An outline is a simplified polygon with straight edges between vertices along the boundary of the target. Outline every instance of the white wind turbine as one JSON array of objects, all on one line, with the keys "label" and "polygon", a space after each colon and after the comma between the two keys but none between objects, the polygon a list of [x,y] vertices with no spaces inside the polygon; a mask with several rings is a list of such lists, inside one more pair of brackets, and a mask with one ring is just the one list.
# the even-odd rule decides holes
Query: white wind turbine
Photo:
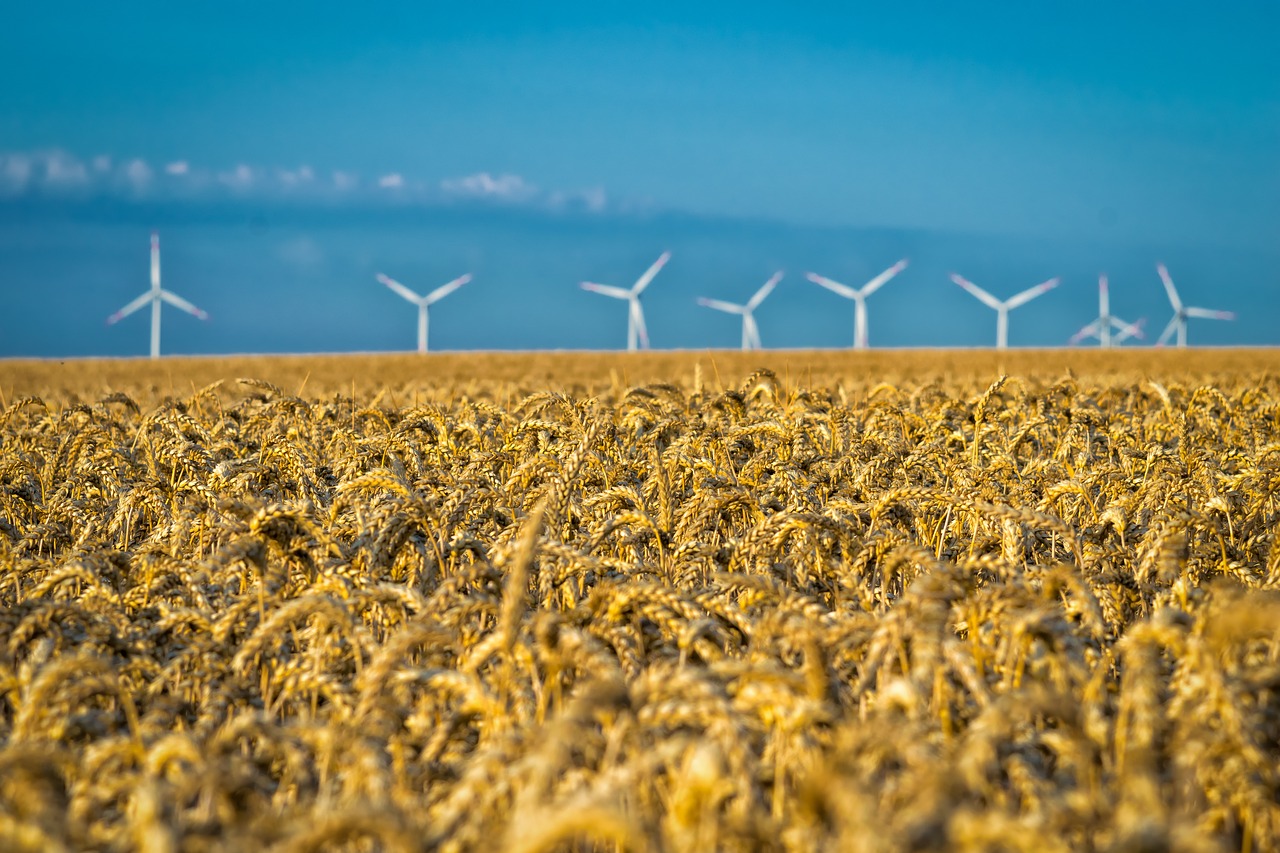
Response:
[{"label": "white wind turbine", "polygon": [[1163,346],[1176,330],[1178,347],[1186,347],[1186,319],[1191,318],[1226,320],[1234,320],[1236,316],[1233,312],[1191,307],[1183,305],[1164,264],[1159,262],[1157,269],[1164,285],[1175,314],[1157,341],[1157,346]]},{"label": "white wind turbine", "polygon": [[159,358],[160,346],[161,301],[166,302],[202,320],[208,320],[208,314],[175,294],[160,287],[160,258],[158,233],[152,231],[151,242],[150,289],[107,318],[106,323],[112,325],[150,302],[151,308],[150,358],[155,359]]},{"label": "white wind turbine", "polygon": [[426,353],[428,348],[428,310],[431,305],[447,296],[471,280],[472,275],[468,273],[437,288],[424,296],[420,296],[399,282],[379,272],[375,278],[407,300],[418,306],[418,353]]},{"label": "white wind turbine", "polygon": [[628,351],[649,348],[649,342],[640,300],[640,295],[670,258],[670,252],[664,252],[645,272],[630,289],[590,282],[582,282],[581,287],[585,290],[615,298],[629,300],[628,338]]},{"label": "white wind turbine", "polygon": [[907,259],[903,259],[872,279],[861,288],[857,289],[813,273],[806,274],[809,280],[855,302],[855,322],[854,349],[865,349],[868,345],[868,327],[866,298],[877,290],[909,265]]},{"label": "white wind turbine", "polygon": [[997,311],[997,339],[996,348],[1000,350],[1007,349],[1008,317],[1009,311],[1022,305],[1057,286],[1061,280],[1056,277],[1019,293],[1004,301],[1000,301],[986,291],[957,274],[952,273],[951,279],[956,283],[985,304]]},{"label": "white wind turbine", "polygon": [[758,326],[754,319],[753,312],[767,297],[783,277],[784,272],[778,271],[757,291],[745,305],[739,305],[718,300],[700,297],[696,300],[700,305],[731,314],[739,314],[742,318],[742,350],[762,349]]},{"label": "white wind turbine", "polygon": [[[1099,316],[1093,321],[1083,327],[1070,339],[1069,344],[1074,345],[1089,337],[1098,337],[1101,348],[1110,348],[1113,343],[1118,344],[1131,337],[1143,338],[1142,330],[1143,318],[1132,324],[1110,315],[1109,304],[1108,280],[1105,274],[1099,276]],[[1116,332],[1115,338],[1111,337],[1113,328]]]}]

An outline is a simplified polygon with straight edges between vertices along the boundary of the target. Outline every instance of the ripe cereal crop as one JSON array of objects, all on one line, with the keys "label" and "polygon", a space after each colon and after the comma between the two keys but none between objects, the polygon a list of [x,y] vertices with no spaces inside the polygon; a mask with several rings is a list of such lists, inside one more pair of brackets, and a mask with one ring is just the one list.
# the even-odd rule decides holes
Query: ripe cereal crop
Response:
[{"label": "ripe cereal crop", "polygon": [[8,364],[0,381],[0,848],[7,850],[283,851],[1134,850],[1243,851],[1280,849],[1280,382],[1274,353],[827,353],[377,357]]}]

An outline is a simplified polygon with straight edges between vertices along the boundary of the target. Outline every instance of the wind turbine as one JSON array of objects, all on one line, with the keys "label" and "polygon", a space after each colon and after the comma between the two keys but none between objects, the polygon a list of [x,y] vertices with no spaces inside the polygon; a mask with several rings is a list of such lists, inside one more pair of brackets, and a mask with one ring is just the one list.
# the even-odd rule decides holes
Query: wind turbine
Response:
[{"label": "wind turbine", "polygon": [[629,300],[628,338],[628,351],[649,348],[649,342],[640,300],[640,296],[645,289],[670,258],[670,252],[666,251],[645,272],[630,289],[590,282],[582,282],[581,287],[585,290],[615,298]]},{"label": "wind turbine", "polygon": [[424,296],[420,296],[399,282],[379,272],[375,278],[387,286],[405,299],[418,306],[418,353],[426,353],[428,348],[428,312],[429,306],[442,299],[471,280],[472,275],[468,273],[437,288]]},{"label": "wind turbine", "polygon": [[1186,347],[1186,319],[1191,318],[1226,320],[1233,320],[1237,317],[1233,312],[1213,310],[1183,305],[1164,264],[1158,262],[1157,270],[1165,287],[1170,302],[1175,313],[1157,342],[1156,346],[1163,346],[1176,329],[1178,347]]},{"label": "wind turbine", "polygon": [[956,283],[985,304],[997,311],[997,339],[996,348],[1000,350],[1007,349],[1008,316],[1009,311],[1020,306],[1055,287],[1060,283],[1060,279],[1056,277],[1019,293],[1004,301],[1000,301],[986,291],[957,274],[952,273],[951,279]]},{"label": "wind turbine", "polygon": [[868,345],[868,328],[866,298],[877,290],[909,265],[907,259],[903,259],[872,279],[859,290],[813,273],[806,274],[809,280],[855,302],[855,322],[854,349],[866,349]]},{"label": "wind turbine", "polygon": [[[1109,305],[1108,279],[1105,274],[1099,276],[1099,315],[1096,319],[1080,329],[1068,342],[1073,346],[1088,337],[1098,337],[1101,348],[1110,348],[1113,343],[1118,344],[1131,337],[1143,338],[1141,327],[1145,320],[1141,319],[1131,325],[1110,314]],[[1118,332],[1113,339],[1111,332],[1113,328]]]},{"label": "wind turbine", "polygon": [[150,302],[151,310],[150,359],[159,359],[160,346],[161,301],[166,302],[202,320],[208,320],[208,314],[175,294],[160,287],[160,258],[158,233],[153,231],[151,235],[150,274],[150,289],[107,318],[107,324],[112,325]]},{"label": "wind turbine", "polygon": [[742,318],[742,350],[762,349],[758,328],[752,313],[764,300],[781,280],[785,273],[778,271],[757,291],[745,305],[739,305],[718,300],[699,297],[697,303],[706,307],[732,314],[739,314]]}]

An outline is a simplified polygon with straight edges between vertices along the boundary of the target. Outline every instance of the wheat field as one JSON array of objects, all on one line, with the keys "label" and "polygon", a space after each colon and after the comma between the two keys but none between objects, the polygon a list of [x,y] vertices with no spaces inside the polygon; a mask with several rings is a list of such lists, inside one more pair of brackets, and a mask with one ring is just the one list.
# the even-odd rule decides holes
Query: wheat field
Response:
[{"label": "wheat field", "polygon": [[1133,850],[1280,850],[1280,355],[1260,350],[1186,353],[815,353],[278,358],[0,364],[0,842],[2,850],[286,851]]}]

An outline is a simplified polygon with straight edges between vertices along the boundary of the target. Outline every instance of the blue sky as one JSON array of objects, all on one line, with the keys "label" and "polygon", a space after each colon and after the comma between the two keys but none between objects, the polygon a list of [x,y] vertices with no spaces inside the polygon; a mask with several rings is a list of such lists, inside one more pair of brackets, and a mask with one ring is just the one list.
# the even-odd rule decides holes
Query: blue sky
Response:
[{"label": "blue sky", "polygon": [[[245,218],[287,219],[275,209],[353,210],[350,230],[327,226],[323,238],[337,245],[369,229],[368,210],[483,202],[558,216],[567,211],[617,220],[662,214],[772,221],[782,228],[886,228],[1126,247],[1130,252],[1220,250],[1260,259],[1280,244],[1280,11],[1276,3],[895,3],[891,4],[593,3],[352,4],[321,1],[302,7],[262,3],[30,3],[5,11],[0,50],[0,210],[19,223],[60,207],[74,219],[85,204],[157,205],[158,227],[211,206],[239,206]],[[0,278],[12,279],[31,262],[30,244],[13,225],[0,246]],[[1243,272],[1274,319],[1276,275],[1263,260]],[[1020,272],[994,264],[990,274],[1020,281]],[[866,258],[868,269],[897,259]],[[662,247],[636,245],[637,256]]]}]

